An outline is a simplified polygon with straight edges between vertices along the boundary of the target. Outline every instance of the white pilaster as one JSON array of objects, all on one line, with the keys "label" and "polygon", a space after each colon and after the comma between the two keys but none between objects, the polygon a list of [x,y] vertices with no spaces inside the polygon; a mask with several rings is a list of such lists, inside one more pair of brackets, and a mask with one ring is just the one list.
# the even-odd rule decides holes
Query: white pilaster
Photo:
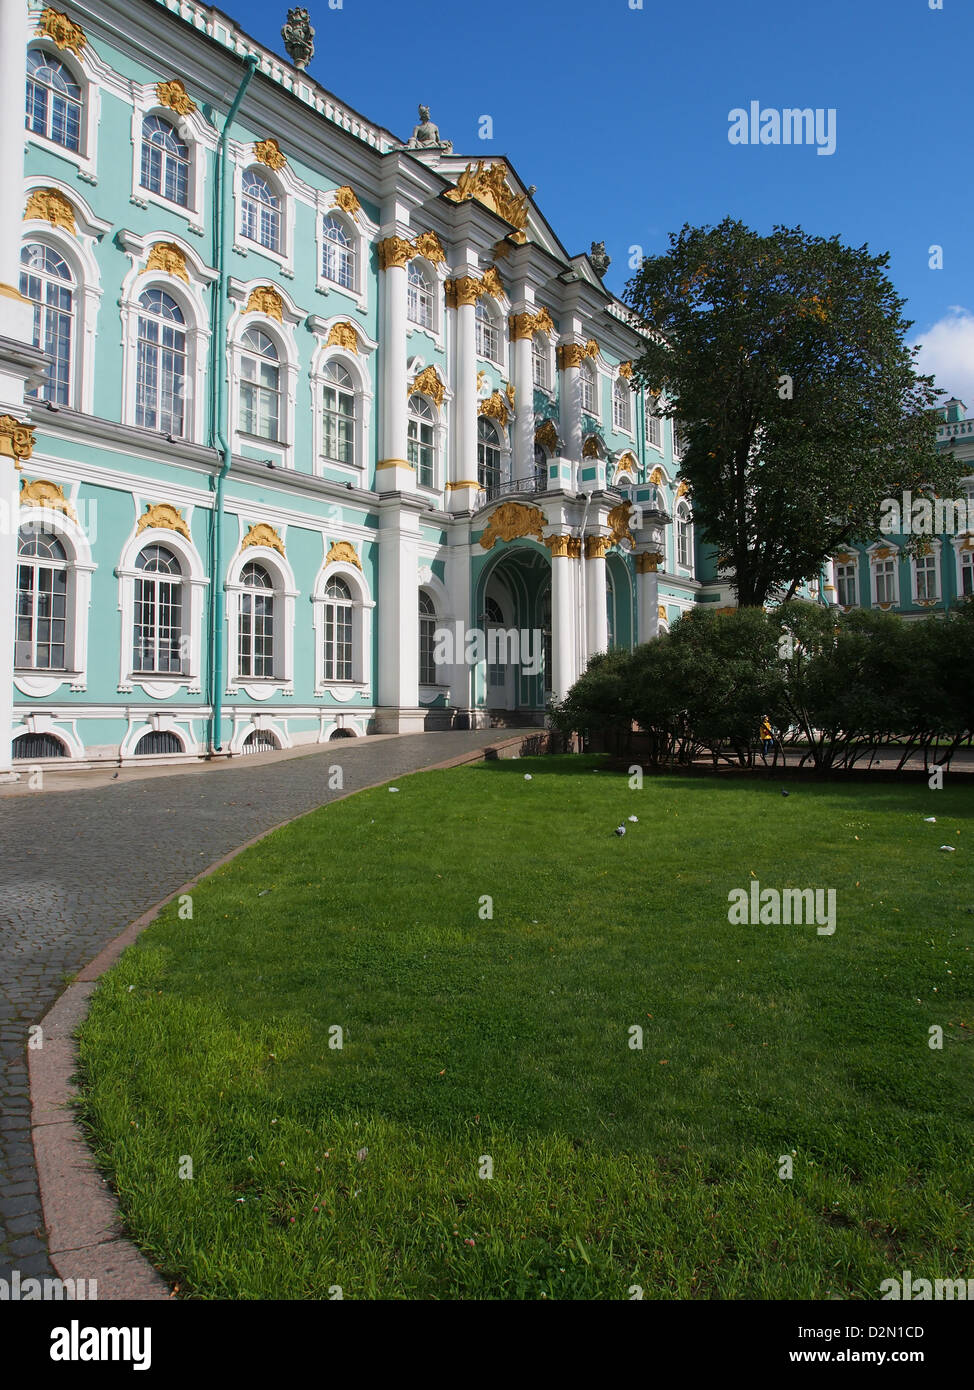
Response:
[{"label": "white pilaster", "polygon": [[655,639],[659,634],[659,597],[657,565],[656,557],[649,553],[640,553],[635,556],[636,570],[637,624],[637,639],[640,644]]},{"label": "white pilaster", "polygon": [[382,406],[380,426],[380,451],[376,466],[376,490],[382,492],[415,490],[415,472],[407,462],[407,265],[413,250],[408,241],[394,231],[379,244],[381,315],[381,333],[379,355],[381,379],[379,395]]},{"label": "white pilaster", "polygon": [[587,613],[587,657],[591,658],[596,653],[608,651],[607,595],[606,564],[605,555],[607,540],[601,536],[593,535],[586,538],[585,547],[585,594]]},{"label": "white pilaster", "polygon": [[552,575],[552,697],[558,701],[564,698],[577,676],[575,655],[576,569],[579,561],[565,551],[565,546],[556,544],[552,549],[551,571]]},{"label": "white pilaster", "polygon": [[418,683],[418,592],[419,586],[417,552],[419,536],[419,503],[415,500],[408,501],[391,499],[380,506],[378,624],[378,702],[376,721],[378,732],[421,732],[424,726],[425,712],[419,706]]}]

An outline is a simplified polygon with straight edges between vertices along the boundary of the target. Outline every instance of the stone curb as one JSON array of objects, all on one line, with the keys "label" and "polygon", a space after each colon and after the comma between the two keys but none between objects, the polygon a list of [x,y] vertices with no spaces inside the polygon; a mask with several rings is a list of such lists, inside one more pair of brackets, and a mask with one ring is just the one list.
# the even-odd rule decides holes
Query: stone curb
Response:
[{"label": "stone curb", "polygon": [[[117,1199],[97,1168],[82,1130],[70,1107],[80,1094],[72,1079],[77,1067],[76,1031],[85,1018],[96,982],[172,900],[193,890],[202,880],[284,826],[314,812],[305,810],[250,839],[209,865],[130,924],[83,968],[40,1022],[42,1046],[28,1049],[31,1131],[50,1261],[61,1280],[97,1280],[98,1300],[164,1300],[173,1296],[168,1284],[124,1234]],[[533,734],[522,733],[402,776],[445,769],[509,754]],[[322,806],[387,784],[388,778],[339,794]]]}]

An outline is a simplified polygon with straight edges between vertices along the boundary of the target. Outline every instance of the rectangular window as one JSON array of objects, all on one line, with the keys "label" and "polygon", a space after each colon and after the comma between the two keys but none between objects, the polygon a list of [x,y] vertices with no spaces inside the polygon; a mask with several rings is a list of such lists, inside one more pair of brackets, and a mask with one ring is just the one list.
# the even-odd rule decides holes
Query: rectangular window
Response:
[{"label": "rectangular window", "polygon": [[965,597],[974,595],[974,552],[965,550],[962,554],[961,563],[961,592]]},{"label": "rectangular window", "polygon": [[661,423],[660,418],[655,412],[655,402],[647,396],[646,403],[645,434],[647,444],[657,449],[661,449]]},{"label": "rectangular window", "polygon": [[875,565],[876,583],[876,601],[878,605],[892,605],[895,601],[895,561],[891,559],[877,561]]},{"label": "rectangular window", "polygon": [[926,601],[935,600],[937,595],[936,557],[933,553],[916,558],[916,594],[918,601]]},{"label": "rectangular window", "polygon": [[533,385],[544,390],[549,389],[549,367],[547,347],[542,343],[534,342],[532,350]]},{"label": "rectangular window", "polygon": [[843,608],[850,608],[856,606],[857,600],[857,581],[855,564],[837,565],[838,601]]}]

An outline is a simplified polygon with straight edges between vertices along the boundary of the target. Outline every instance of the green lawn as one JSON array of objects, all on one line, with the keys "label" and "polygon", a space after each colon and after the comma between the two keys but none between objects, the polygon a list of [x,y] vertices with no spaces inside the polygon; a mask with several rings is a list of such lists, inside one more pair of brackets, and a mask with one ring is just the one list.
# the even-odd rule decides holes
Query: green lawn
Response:
[{"label": "green lawn", "polygon": [[[880,1281],[910,1268],[915,1278],[974,1276],[974,991],[970,789],[797,783],[786,800],[775,781],[648,776],[641,791],[591,758],[547,758],[424,773],[324,808],[278,832],[214,875],[193,896],[191,921],[169,908],[101,983],[80,1037],[85,1119],[137,1243],[187,1297],[228,1298],[359,1298],[627,1298],[635,1284],[646,1298],[877,1298]],[[807,926],[730,925],[727,894],[754,878],[765,886],[835,888],[838,909],[834,936]],[[930,1026],[943,1027],[943,1049],[927,1046]],[[780,1157],[794,1153],[792,1178],[779,1178]],[[493,920],[478,915],[482,895],[493,897]],[[629,1047],[631,1026],[643,1028],[643,1050]]]}]

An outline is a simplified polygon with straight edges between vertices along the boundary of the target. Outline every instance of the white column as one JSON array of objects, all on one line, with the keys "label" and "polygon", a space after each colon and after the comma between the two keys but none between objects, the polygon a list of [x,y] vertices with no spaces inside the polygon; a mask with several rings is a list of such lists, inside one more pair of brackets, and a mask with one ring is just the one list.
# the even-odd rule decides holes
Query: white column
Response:
[{"label": "white column", "polygon": [[524,322],[531,316],[525,312],[512,315],[512,336],[514,348],[514,375],[516,419],[515,423],[512,474],[514,478],[532,477],[534,466],[534,441],[535,421],[533,404],[534,394],[532,358],[532,337]]},{"label": "white column", "polygon": [[560,406],[560,431],[566,457],[576,464],[580,461],[583,439],[579,365],[582,359],[581,345],[568,343],[557,349],[561,375]]},{"label": "white column", "polygon": [[478,404],[475,306],[477,298],[478,282],[470,276],[464,276],[452,281],[452,295],[455,299],[456,335],[455,420],[455,475],[452,480],[451,499],[464,508],[472,507],[478,482],[477,439]]},{"label": "white column", "polygon": [[376,467],[376,491],[414,491],[416,474],[407,462],[407,264],[413,253],[410,243],[400,235],[391,235],[379,243],[379,254],[382,314],[381,318],[380,369],[382,378],[379,395],[382,406],[380,429],[380,452]]},{"label": "white column", "polygon": [[419,705],[418,684],[418,593],[419,585],[417,551],[419,532],[419,503],[390,500],[388,504],[380,504],[378,624],[378,703],[376,721],[379,732],[421,732],[424,726],[425,713]]},{"label": "white column", "polygon": [[658,612],[659,598],[657,566],[658,556],[650,551],[635,555],[637,602],[637,641],[642,643],[655,639],[659,634],[659,617]]},{"label": "white column", "polygon": [[571,555],[570,538],[566,536],[551,537],[552,605],[552,695],[557,700],[563,699],[576,678],[574,613],[576,608],[575,593],[576,588],[575,569],[578,561]]},{"label": "white column", "polygon": [[605,555],[608,544],[606,537],[591,534],[585,540],[585,593],[587,612],[587,644],[586,653],[588,658],[599,652],[605,652],[608,646],[607,597],[606,562]]},{"label": "white column", "polygon": [[[28,347],[33,341],[33,308],[19,293],[19,256],[24,200],[24,156],[23,115],[25,59],[28,34],[28,14],[25,0],[0,0],[0,229],[0,335]],[[13,720],[13,674],[17,539],[19,515],[19,475],[15,450],[30,456],[21,433],[16,444],[12,433],[0,433],[0,778],[9,775],[11,766],[11,731]],[[25,424],[24,389],[32,364],[14,348],[0,348],[0,413]]]}]

